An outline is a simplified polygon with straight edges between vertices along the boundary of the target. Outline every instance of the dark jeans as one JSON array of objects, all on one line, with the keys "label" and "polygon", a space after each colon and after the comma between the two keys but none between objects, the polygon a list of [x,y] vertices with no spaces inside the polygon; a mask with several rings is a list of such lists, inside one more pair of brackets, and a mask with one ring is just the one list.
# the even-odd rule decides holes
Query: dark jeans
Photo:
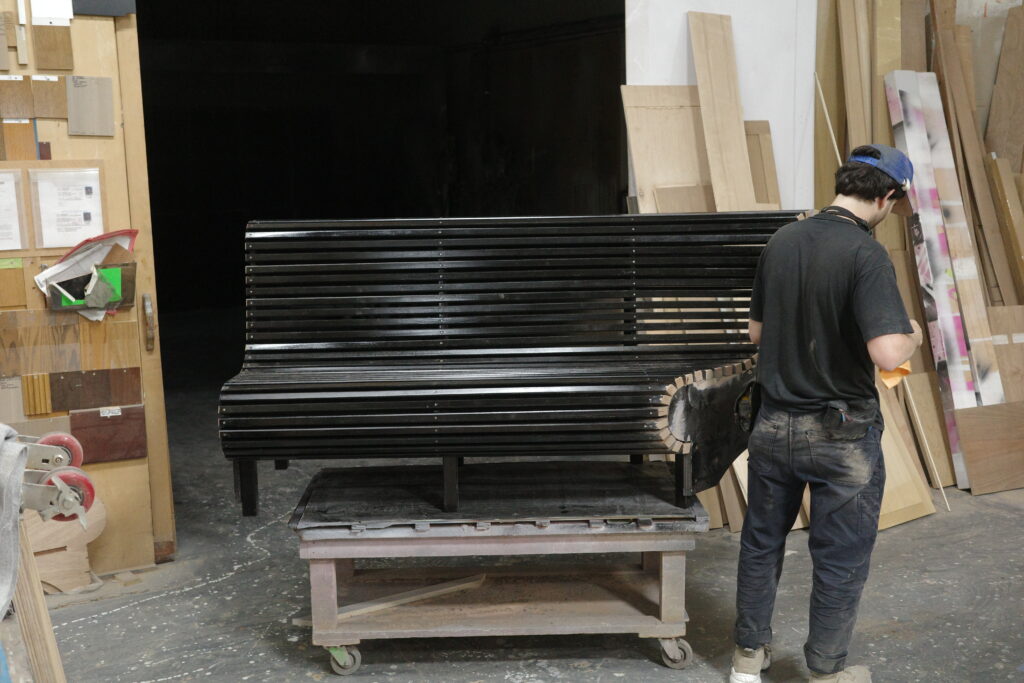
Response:
[{"label": "dark jeans", "polygon": [[810,601],[809,635],[804,647],[807,664],[812,671],[826,675],[843,669],[876,536],[885,474],[880,443],[882,429],[871,426],[865,436],[857,440],[833,440],[825,436],[820,415],[795,414],[762,407],[749,442],[748,507],[743,527],[738,572],[735,641],[741,647],[755,649],[772,641],[771,620],[783,560],[786,538],[797,516],[805,484],[810,486],[811,501],[809,546],[813,564],[813,586]]}]

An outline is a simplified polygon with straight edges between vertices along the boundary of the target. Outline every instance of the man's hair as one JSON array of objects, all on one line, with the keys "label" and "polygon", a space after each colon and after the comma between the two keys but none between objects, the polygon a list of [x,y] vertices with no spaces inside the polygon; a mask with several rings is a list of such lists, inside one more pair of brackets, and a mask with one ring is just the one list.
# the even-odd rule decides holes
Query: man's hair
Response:
[{"label": "man's hair", "polygon": [[[869,164],[861,162],[848,161],[839,168],[835,175],[835,191],[837,195],[853,196],[868,201],[883,197],[892,190],[896,191],[892,198],[898,200],[906,195],[900,184],[888,175]],[[867,156],[877,159],[881,157],[880,152],[871,146],[862,146],[853,150],[851,156]]]}]

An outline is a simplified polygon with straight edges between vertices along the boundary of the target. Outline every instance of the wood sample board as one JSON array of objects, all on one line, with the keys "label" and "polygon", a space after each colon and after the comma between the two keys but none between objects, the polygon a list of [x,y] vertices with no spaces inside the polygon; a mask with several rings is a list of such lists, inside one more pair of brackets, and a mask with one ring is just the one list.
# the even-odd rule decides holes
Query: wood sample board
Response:
[{"label": "wood sample board", "polygon": [[990,406],[985,406],[957,411],[956,417],[960,430],[965,462],[971,482],[971,493],[976,495],[1024,487],[1024,401]]},{"label": "wood sample board", "polygon": [[689,11],[690,35],[697,78],[704,134],[716,207],[718,211],[754,210],[756,203],[749,156],[747,151],[732,32],[732,21],[730,16]]}]

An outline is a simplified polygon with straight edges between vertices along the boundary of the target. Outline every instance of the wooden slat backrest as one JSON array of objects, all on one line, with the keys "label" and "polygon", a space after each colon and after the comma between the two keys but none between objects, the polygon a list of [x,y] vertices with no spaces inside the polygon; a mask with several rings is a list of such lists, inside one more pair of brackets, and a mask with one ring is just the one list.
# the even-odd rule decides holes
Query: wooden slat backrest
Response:
[{"label": "wooden slat backrest", "polygon": [[757,259],[774,231],[797,217],[793,212],[545,218],[287,222],[252,222],[246,231],[246,367],[435,362],[456,358],[465,362],[522,361],[570,357],[593,359],[631,348],[641,357],[700,352],[714,354],[746,343],[744,322]]}]

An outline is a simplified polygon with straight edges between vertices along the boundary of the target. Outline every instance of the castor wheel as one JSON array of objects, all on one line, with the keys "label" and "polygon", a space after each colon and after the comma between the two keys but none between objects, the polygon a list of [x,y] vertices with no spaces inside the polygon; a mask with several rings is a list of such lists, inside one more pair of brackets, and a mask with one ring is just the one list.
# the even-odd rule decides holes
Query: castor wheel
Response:
[{"label": "castor wheel", "polygon": [[332,670],[339,675],[350,675],[356,672],[360,668],[361,662],[361,655],[358,647],[349,645],[350,646],[329,647],[325,648],[330,652]]},{"label": "castor wheel", "polygon": [[62,465],[79,468],[82,464],[84,459],[84,451],[82,446],[78,439],[69,434],[58,432],[46,433],[35,442],[39,445],[49,445],[61,447],[66,451],[69,460]]},{"label": "castor wheel", "polygon": [[663,663],[668,667],[674,669],[684,669],[692,663],[694,656],[693,650],[690,644],[682,638],[676,638],[674,639],[660,639],[661,651]]}]

